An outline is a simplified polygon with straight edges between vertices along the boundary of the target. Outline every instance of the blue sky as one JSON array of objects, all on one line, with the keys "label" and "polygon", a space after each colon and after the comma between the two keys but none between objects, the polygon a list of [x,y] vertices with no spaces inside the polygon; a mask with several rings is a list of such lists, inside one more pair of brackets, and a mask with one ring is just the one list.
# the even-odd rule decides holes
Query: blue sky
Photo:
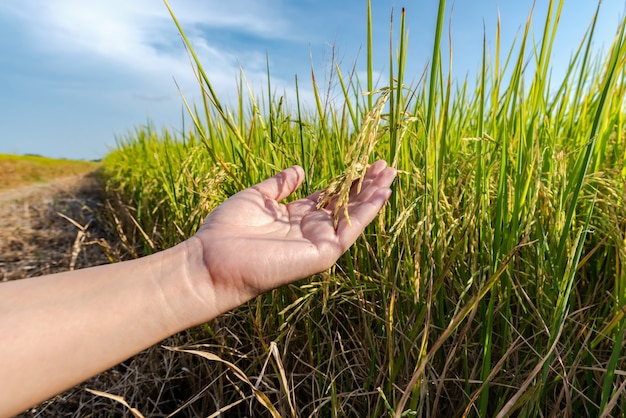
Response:
[{"label": "blue sky", "polygon": [[[189,62],[174,24],[161,0],[58,0],[52,1],[23,0],[0,3],[0,153],[33,153],[54,157],[92,159],[104,157],[117,138],[150,120],[156,127],[169,126],[177,130],[181,127],[182,101],[174,79],[188,100],[199,102],[198,90]],[[250,83],[261,86],[266,80],[266,53],[268,57],[273,86],[280,92],[293,92],[294,76],[298,74],[303,98],[310,103],[312,95],[309,86],[311,61],[322,81],[334,46],[336,58],[348,65],[356,61],[358,71],[365,71],[365,1],[292,0],[171,0],[170,4],[196,48],[219,96],[226,102],[236,97],[237,77],[241,65]],[[454,4],[451,19],[454,73],[459,79],[479,67],[484,26],[490,46],[494,46],[495,22],[499,10],[502,27],[502,47],[507,49],[523,26],[534,1],[529,0],[458,0],[447,2],[449,11]],[[420,75],[431,54],[438,0],[405,1],[373,0],[375,55],[374,71],[387,72],[389,40],[389,15],[394,8],[397,21],[401,7],[406,8],[409,37],[409,51],[406,70],[408,81]],[[553,59],[556,67],[565,66],[588,26],[597,4],[594,0],[565,0]],[[624,0],[603,0],[594,49],[607,49],[624,14]],[[533,20],[536,37],[541,31],[549,0],[537,0]],[[557,75],[563,67],[554,69]]]}]

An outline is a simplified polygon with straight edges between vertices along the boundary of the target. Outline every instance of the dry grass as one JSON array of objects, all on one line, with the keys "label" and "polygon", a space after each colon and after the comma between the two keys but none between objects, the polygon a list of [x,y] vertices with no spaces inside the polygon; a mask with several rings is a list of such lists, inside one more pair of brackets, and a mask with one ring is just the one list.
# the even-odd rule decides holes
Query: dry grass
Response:
[{"label": "dry grass", "polygon": [[[59,181],[47,184],[36,189],[22,188],[11,190],[16,199],[0,199],[0,280],[5,281],[53,273],[68,270],[71,266],[78,268],[107,263],[110,259],[100,248],[112,248],[106,241],[106,232],[99,220],[98,207],[102,199],[102,187],[95,175],[88,175],[72,181]],[[20,193],[25,189],[29,193]],[[119,256],[111,253],[111,257]]]}]

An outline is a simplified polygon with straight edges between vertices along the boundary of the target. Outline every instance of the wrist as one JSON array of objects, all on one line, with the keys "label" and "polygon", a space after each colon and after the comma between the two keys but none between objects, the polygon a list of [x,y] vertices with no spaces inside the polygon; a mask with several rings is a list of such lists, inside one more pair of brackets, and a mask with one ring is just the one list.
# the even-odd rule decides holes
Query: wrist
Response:
[{"label": "wrist", "polygon": [[175,290],[170,291],[164,290],[165,294],[175,296],[168,296],[171,308],[178,320],[177,332],[206,322],[214,318],[231,307],[228,302],[228,295],[223,294],[217,295],[213,287],[210,271],[206,267],[203,243],[196,237],[192,237],[165,252],[172,251],[173,259],[168,259],[170,255],[166,255],[162,262],[176,266],[177,273],[168,276],[174,282],[169,286],[173,286]]},{"label": "wrist", "polygon": [[150,280],[154,304],[159,307],[157,311],[159,320],[166,329],[166,334],[171,335],[194,326],[205,321],[203,315],[208,309],[198,288],[198,276],[203,274],[198,268],[197,260],[198,254],[192,243],[185,241],[177,245],[137,261],[152,259],[153,266]]}]

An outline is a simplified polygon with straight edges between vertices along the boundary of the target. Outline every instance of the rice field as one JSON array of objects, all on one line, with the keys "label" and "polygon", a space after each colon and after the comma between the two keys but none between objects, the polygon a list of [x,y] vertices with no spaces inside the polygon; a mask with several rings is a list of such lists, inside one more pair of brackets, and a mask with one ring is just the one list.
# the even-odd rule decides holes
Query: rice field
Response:
[{"label": "rice field", "polygon": [[[332,269],[262,296],[204,326],[178,336],[181,345],[210,353],[222,360],[198,358],[196,373],[206,377],[193,380],[199,397],[179,400],[184,412],[207,415],[229,407],[229,413],[275,416],[620,416],[626,414],[626,200],[626,139],[625,135],[626,39],[624,23],[619,27],[612,47],[601,56],[591,49],[596,17],[591,16],[589,30],[575,49],[563,79],[551,78],[552,46],[562,2],[551,1],[540,37],[531,39],[528,25],[512,46],[499,45],[499,28],[495,52],[483,45],[482,65],[475,78],[456,79],[442,64],[441,49],[445,2],[441,0],[431,61],[422,78],[404,72],[408,38],[403,11],[394,30],[399,43],[389,52],[389,78],[378,87],[373,81],[371,17],[367,26],[368,64],[366,80],[358,79],[356,69],[335,64],[333,82],[342,100],[332,100],[320,90],[312,68],[316,105],[306,108],[298,97],[286,97],[273,90],[269,70],[264,93],[255,96],[242,74],[237,103],[220,102],[180,25],[203,93],[203,103],[185,103],[189,112],[188,124],[180,131],[143,126],[128,133],[102,162],[119,236],[140,255],[169,247],[192,235],[212,208],[231,195],[295,163],[305,168],[306,180],[296,198],[356,176],[365,165],[381,158],[399,170],[393,195],[381,214]],[[256,392],[263,392],[272,407],[257,401]]]}]

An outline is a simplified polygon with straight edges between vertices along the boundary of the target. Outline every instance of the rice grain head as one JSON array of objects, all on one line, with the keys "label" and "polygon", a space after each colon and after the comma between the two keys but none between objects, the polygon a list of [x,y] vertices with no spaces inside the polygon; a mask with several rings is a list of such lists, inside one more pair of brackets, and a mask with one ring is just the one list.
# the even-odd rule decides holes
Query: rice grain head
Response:
[{"label": "rice grain head", "polygon": [[369,166],[369,160],[380,137],[379,132],[384,108],[389,98],[390,88],[385,88],[368,94],[380,93],[380,96],[370,111],[366,114],[359,132],[344,161],[347,167],[342,174],[334,178],[320,194],[317,205],[318,209],[326,207],[336,198],[336,202],[333,210],[334,224],[336,230],[341,212],[341,210],[349,225],[351,225],[348,209],[351,188],[356,187],[356,192],[360,193],[363,180]]}]

